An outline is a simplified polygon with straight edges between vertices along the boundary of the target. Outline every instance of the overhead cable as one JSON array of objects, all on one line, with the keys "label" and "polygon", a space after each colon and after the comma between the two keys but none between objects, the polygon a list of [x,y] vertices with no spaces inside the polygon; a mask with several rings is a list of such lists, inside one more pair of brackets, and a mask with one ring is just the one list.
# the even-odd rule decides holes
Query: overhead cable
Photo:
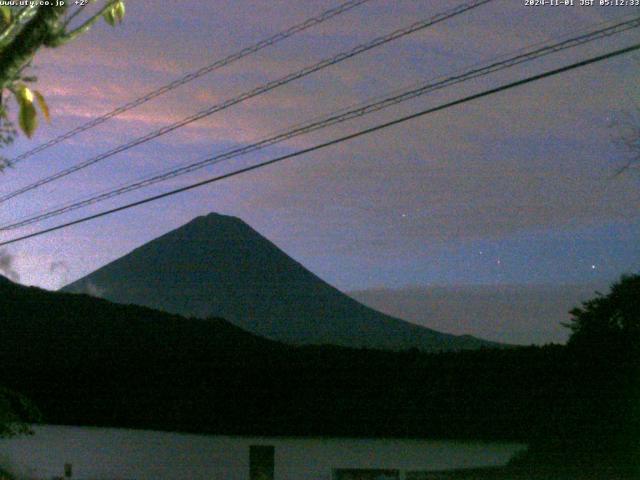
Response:
[{"label": "overhead cable", "polygon": [[5,241],[0,242],[0,247],[38,236],[109,215],[138,206],[149,203],[206,185],[221,181],[230,178],[312,152],[372,133],[433,113],[514,88],[576,69],[635,51],[640,50],[640,43],[635,45],[591,58],[513,82],[434,107],[384,123],[307,148],[225,174],[217,176],[157,195],[68,222]]},{"label": "overhead cable", "polygon": [[172,124],[165,126],[89,159],[67,168],[7,194],[0,196],[1,203],[44,185],[62,178],[102,161],[115,155],[152,140],[235,105],[270,91],[323,69],[341,62],[375,48],[469,11],[494,0],[474,0],[392,32],[360,45],[280,78],[262,85],[223,102],[212,106]]},{"label": "overhead cable", "polygon": [[544,56],[629,30],[640,27],[640,16],[636,18],[561,41],[554,44],[535,49],[458,74],[433,82],[426,82],[414,88],[389,96],[378,101],[311,122],[245,146],[232,149],[217,155],[132,182],[85,199],[58,207],[0,226],[0,230],[16,229],[76,210],[133,191],[237,157],[260,150],[275,144],[384,109],[426,94],[540,58]]}]

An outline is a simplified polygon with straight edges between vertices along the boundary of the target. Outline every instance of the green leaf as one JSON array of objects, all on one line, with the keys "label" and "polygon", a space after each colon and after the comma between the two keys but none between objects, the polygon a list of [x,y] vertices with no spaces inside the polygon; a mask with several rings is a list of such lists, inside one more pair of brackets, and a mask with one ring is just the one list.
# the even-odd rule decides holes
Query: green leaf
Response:
[{"label": "green leaf", "polygon": [[48,105],[45,100],[42,94],[38,91],[34,91],[34,94],[41,111],[47,122],[51,121],[50,115],[50,111]]},{"label": "green leaf", "polygon": [[103,13],[103,17],[108,24],[113,27],[115,27],[116,23],[115,15],[113,10],[112,8],[107,10]]},{"label": "green leaf", "polygon": [[114,3],[111,8],[110,8],[104,12],[103,16],[106,22],[113,27],[118,23],[122,22],[124,18],[126,10],[124,0],[119,1]]},{"label": "green leaf", "polygon": [[115,5],[113,9],[115,18],[118,22],[122,22],[125,16],[125,14],[126,10],[124,1],[120,0]]},{"label": "green leaf", "polygon": [[1,6],[0,9],[0,18],[1,16],[3,22],[7,25],[11,23],[12,19],[12,12],[9,6]]},{"label": "green leaf", "polygon": [[37,128],[38,123],[37,114],[34,104],[31,102],[24,101],[20,102],[19,123],[20,127],[27,137],[31,138]]},{"label": "green leaf", "polygon": [[29,103],[33,103],[34,99],[34,95],[32,91],[24,84],[20,84],[17,88],[16,93],[16,98],[20,104],[24,102]]}]

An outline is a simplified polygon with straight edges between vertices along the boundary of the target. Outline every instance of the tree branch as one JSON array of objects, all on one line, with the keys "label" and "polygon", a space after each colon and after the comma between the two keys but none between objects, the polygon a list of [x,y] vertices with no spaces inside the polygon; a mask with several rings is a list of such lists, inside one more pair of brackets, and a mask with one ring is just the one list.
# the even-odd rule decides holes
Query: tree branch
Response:
[{"label": "tree branch", "polygon": [[75,29],[71,31],[55,37],[52,44],[48,46],[59,46],[75,39],[89,30],[102,16],[106,11],[113,7],[113,5],[119,0],[109,0],[102,9],[101,9],[81,25]]},{"label": "tree branch", "polygon": [[85,5],[82,5],[77,8],[65,21],[63,25],[64,28],[66,28],[74,18],[80,14],[81,14],[85,7]]},{"label": "tree branch", "polygon": [[37,11],[33,17],[13,39],[11,43],[2,50],[2,56],[0,56],[0,88],[4,88],[17,78],[22,67],[30,61],[41,46],[48,45],[51,40],[56,34],[57,21],[64,13],[67,7],[38,7]]},{"label": "tree branch", "polygon": [[13,19],[11,23],[0,33],[0,45],[9,37],[22,21],[28,17],[28,15],[37,7],[29,5],[21,9],[18,13]]}]

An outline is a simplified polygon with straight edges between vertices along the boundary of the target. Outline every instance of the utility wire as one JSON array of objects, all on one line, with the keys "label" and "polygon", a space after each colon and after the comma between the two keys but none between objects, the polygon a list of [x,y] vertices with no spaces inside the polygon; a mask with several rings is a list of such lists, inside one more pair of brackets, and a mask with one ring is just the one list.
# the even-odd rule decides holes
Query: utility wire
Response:
[{"label": "utility wire", "polygon": [[331,57],[246,92],[171,124],[89,159],[0,197],[0,204],[17,196],[86,168],[112,156],[147,142],[244,101],[270,91],[323,69],[390,42],[461,14],[485,4],[494,0],[474,0],[412,24],[404,28],[396,30],[386,35],[378,37],[373,40]]},{"label": "utility wire", "polygon": [[346,111],[300,126],[249,145],[232,149],[224,153],[160,173],[72,203],[43,212],[0,226],[0,230],[14,229],[38,222],[142,188],[172,178],[192,172],[208,166],[259,150],[286,140],[375,112],[425,94],[534,60],[544,56],[629,30],[640,27],[640,16],[636,18],[590,32],[550,45],[517,55],[434,82],[421,84],[417,87],[390,96],[366,105]]},{"label": "utility wire", "polygon": [[384,123],[304,149],[222,175],[217,176],[170,191],[141,200],[62,224],[9,240],[0,242],[0,247],[4,246],[82,223],[174,195],[258,169],[292,158],[309,153],[387,128],[439,111],[443,110],[533,82],[615,57],[629,53],[640,49],[640,43],[635,45],[555,69],[517,81],[513,82],[434,107]]},{"label": "utility wire", "polygon": [[189,73],[138,98],[69,131],[17,156],[9,161],[10,164],[15,164],[85,131],[95,127],[114,117],[143,104],[155,98],[216,70],[277,43],[305,30],[348,11],[371,0],[350,0],[336,7],[332,8],[274,35],[230,55],[211,64]]}]

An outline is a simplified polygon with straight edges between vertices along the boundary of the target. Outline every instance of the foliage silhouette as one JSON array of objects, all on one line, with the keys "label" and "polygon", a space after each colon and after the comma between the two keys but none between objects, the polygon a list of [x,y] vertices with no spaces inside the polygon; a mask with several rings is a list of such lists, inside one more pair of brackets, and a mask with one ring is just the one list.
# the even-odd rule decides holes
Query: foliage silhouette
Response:
[{"label": "foliage silhouette", "polygon": [[40,411],[24,396],[6,388],[0,387],[0,438],[4,438],[33,433],[30,424],[41,420]]},{"label": "foliage silhouette", "polygon": [[637,358],[640,351],[640,275],[622,276],[620,281],[612,285],[609,295],[598,293],[596,297],[584,303],[571,311],[572,319],[566,326],[572,331],[568,344],[573,349],[585,351],[598,352],[599,358],[610,357],[623,357],[628,356]]},{"label": "foliage silhouette", "polygon": [[571,311],[572,319],[566,326],[572,331],[567,348],[567,360],[572,363],[573,377],[565,379],[570,389],[556,399],[560,406],[560,416],[544,423],[541,437],[535,438],[529,449],[516,463],[533,466],[547,465],[566,469],[614,472],[619,470],[640,473],[640,275],[628,275],[615,282],[606,296],[597,292],[597,296]]}]

